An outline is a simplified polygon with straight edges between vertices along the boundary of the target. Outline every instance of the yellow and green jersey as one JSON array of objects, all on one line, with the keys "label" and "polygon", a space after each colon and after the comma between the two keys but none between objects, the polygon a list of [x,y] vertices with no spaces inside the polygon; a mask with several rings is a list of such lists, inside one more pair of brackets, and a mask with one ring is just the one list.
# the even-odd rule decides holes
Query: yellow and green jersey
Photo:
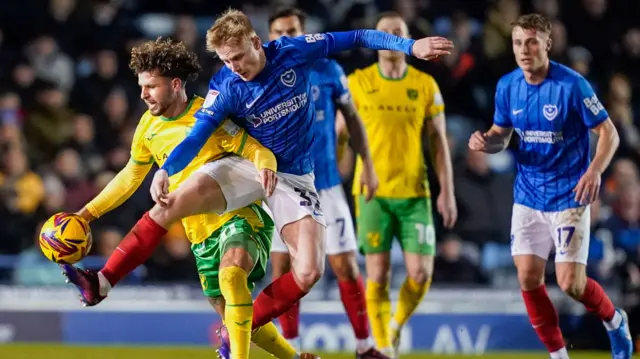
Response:
[{"label": "yellow and green jersey", "polygon": [[[203,98],[197,96],[192,99],[184,112],[179,116],[172,118],[151,115],[148,111],[142,116],[135,132],[131,147],[131,160],[127,165],[94,200],[86,206],[93,216],[98,217],[116,208],[132,195],[142,182],[154,163],[162,166],[171,152],[189,133],[195,122],[194,114],[203,104]],[[266,168],[276,171],[277,164],[274,154],[247,134],[242,128],[227,119],[209,139],[196,158],[183,170],[170,178],[170,191],[174,190],[204,164],[221,158],[231,153],[244,157],[252,161],[259,169]],[[220,215],[212,213],[191,216],[182,219],[187,237],[193,244],[202,242],[229,220],[236,216],[244,218],[256,231],[264,226],[260,217],[253,209],[247,207]]]},{"label": "yellow and green jersey", "polygon": [[[429,197],[430,193],[427,181],[427,172],[423,154],[422,135],[424,122],[444,112],[444,102],[438,86],[433,77],[410,66],[401,78],[393,79],[383,76],[377,63],[366,68],[357,70],[348,77],[349,85],[353,98],[366,130],[373,162],[380,184],[376,194],[378,197],[395,198]],[[362,170],[362,160],[358,158],[354,179],[360,178]],[[362,193],[359,181],[354,181],[353,191],[356,195]]]}]

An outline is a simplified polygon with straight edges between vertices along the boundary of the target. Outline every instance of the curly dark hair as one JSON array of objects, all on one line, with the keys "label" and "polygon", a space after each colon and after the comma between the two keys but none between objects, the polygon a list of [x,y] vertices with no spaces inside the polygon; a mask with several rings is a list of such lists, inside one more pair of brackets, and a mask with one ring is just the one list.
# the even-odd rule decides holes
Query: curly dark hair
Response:
[{"label": "curly dark hair", "polygon": [[159,37],[154,41],[148,41],[132,49],[129,66],[136,75],[146,71],[157,71],[159,75],[175,78],[180,78],[184,83],[188,80],[195,80],[202,69],[199,63],[197,54],[188,50],[183,42],[178,42],[171,39]]}]

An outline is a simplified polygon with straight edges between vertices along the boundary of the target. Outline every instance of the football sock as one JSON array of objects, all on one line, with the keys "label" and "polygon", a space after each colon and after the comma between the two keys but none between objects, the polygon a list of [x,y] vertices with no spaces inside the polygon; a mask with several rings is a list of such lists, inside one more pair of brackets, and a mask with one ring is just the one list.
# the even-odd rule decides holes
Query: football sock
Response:
[{"label": "football sock", "polygon": [[282,335],[278,331],[275,325],[271,322],[270,322],[254,330],[251,336],[251,341],[257,345],[257,346],[279,359],[290,359],[295,358],[297,354],[296,351]]},{"label": "football sock", "polygon": [[399,292],[398,305],[393,317],[393,323],[392,330],[398,330],[404,326],[420,303],[423,298],[429,289],[431,282],[430,278],[424,283],[421,284],[416,282],[411,278],[407,276]]},{"label": "football sock", "polygon": [[249,355],[251,336],[251,325],[253,313],[253,305],[251,293],[247,285],[247,281],[248,275],[244,269],[234,266],[220,269],[219,278],[220,289],[226,303],[225,308],[225,321],[229,335],[230,343],[230,347],[234,359],[248,359]]},{"label": "football sock", "polygon": [[350,322],[354,331],[356,339],[356,346],[358,351],[363,352],[374,346],[370,339],[369,321],[367,315],[367,310],[364,285],[361,275],[357,279],[349,281],[338,281],[341,299]]},{"label": "football sock", "polygon": [[391,316],[391,303],[389,295],[389,289],[387,284],[381,284],[367,279],[367,285],[365,293],[366,303],[372,334],[378,349],[383,350],[389,350],[391,347],[391,343],[388,328]]},{"label": "football sock", "polygon": [[549,297],[545,285],[529,291],[522,291],[523,300],[531,323],[538,336],[549,352],[555,354],[565,352],[565,343],[559,325],[559,321],[557,313]]},{"label": "football sock", "polygon": [[299,302],[296,302],[291,308],[284,313],[278,317],[284,338],[288,339],[296,339],[299,335]]},{"label": "football sock", "polygon": [[254,303],[254,308],[253,327],[256,328],[266,324],[284,313],[299,301],[303,297],[308,293],[301,289],[295,281],[292,272],[288,272],[275,280],[270,284],[259,294]]},{"label": "football sock", "polygon": [[147,212],[134,226],[131,230],[118,245],[118,246],[113,252],[100,272],[113,287],[117,283],[124,277],[146,261],[151,256],[165,234],[168,231],[154,221]]},{"label": "football sock", "polygon": [[596,314],[600,319],[606,323],[612,321],[616,313],[615,307],[600,285],[591,278],[587,278],[587,284],[581,299],[580,300],[584,305],[588,312]]}]

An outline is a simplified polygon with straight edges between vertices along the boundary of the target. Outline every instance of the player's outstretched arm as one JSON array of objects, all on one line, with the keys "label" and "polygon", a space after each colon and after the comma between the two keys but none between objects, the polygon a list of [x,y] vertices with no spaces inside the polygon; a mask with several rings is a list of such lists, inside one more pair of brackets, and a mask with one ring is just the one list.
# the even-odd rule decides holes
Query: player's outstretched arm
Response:
[{"label": "player's outstretched arm", "polygon": [[195,123],[189,134],[179,145],[174,148],[160,170],[166,171],[169,177],[184,170],[197,155],[204,146],[207,141],[217,128],[218,125],[205,119],[198,119]]},{"label": "player's outstretched arm", "polygon": [[486,132],[476,131],[471,136],[469,143],[469,148],[476,151],[480,151],[492,154],[500,152],[508,146],[514,128],[501,127],[495,124]]},{"label": "player's outstretched arm", "polygon": [[141,163],[130,160],[126,166],[117,174],[97,196],[77,213],[90,222],[113,210],[121,205],[132,196],[142,183],[144,179],[152,167],[152,163]]},{"label": "player's outstretched arm", "polygon": [[494,98],[495,106],[493,124],[491,128],[486,132],[477,131],[472,134],[469,141],[469,148],[476,151],[482,151],[488,153],[497,153],[502,151],[508,146],[513,130],[513,125],[509,116],[509,108],[507,102],[509,81],[509,77],[502,77],[497,85]]},{"label": "player's outstretched arm", "polygon": [[131,145],[131,158],[127,164],[107,185],[98,195],[77,213],[89,222],[101,216],[118,207],[132,196],[142,183],[150,170],[154,162],[153,155],[145,145],[144,140],[149,118],[144,114],[140,120],[133,137]]},{"label": "player's outstretched arm", "polygon": [[335,53],[355,48],[362,47],[374,50],[386,50],[399,51],[411,56],[426,60],[430,60],[438,56],[450,54],[450,50],[453,49],[453,44],[450,40],[440,37],[429,37],[417,40],[409,39],[397,36],[376,30],[361,29],[352,31],[340,32],[332,32],[317,34],[309,34],[293,39],[307,60],[313,61],[320,57],[327,57]]}]

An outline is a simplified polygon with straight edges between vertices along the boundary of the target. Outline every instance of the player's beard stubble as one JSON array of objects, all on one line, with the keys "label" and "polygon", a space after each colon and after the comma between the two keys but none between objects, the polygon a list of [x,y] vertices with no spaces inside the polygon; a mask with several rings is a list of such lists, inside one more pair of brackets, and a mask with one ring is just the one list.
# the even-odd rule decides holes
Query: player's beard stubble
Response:
[{"label": "player's beard stubble", "polygon": [[150,113],[154,116],[160,116],[166,113],[170,108],[176,101],[177,96],[173,96],[173,95],[169,93],[161,99],[153,99],[152,103],[146,102]]}]

